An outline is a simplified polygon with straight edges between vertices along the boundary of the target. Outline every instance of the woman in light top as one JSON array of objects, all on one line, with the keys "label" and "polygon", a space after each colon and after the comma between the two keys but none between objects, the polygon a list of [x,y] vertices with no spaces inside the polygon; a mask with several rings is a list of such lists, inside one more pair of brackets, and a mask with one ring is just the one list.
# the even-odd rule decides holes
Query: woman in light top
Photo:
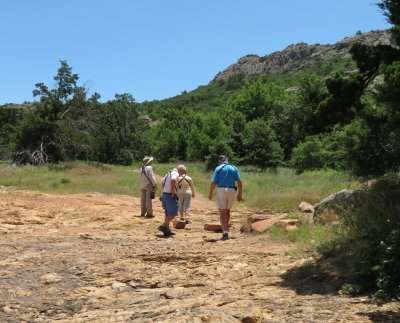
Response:
[{"label": "woman in light top", "polygon": [[186,174],[186,167],[183,165],[178,165],[177,169],[179,174],[178,179],[176,183],[179,201],[179,211],[181,219],[185,221],[185,223],[190,223],[189,216],[190,207],[191,199],[195,197],[195,189],[192,178]]}]

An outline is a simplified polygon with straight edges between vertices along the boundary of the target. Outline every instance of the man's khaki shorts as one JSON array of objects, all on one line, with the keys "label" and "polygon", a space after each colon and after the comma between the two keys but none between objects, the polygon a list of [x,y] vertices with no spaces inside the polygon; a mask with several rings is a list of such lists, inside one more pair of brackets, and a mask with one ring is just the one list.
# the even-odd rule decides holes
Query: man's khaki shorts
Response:
[{"label": "man's khaki shorts", "polygon": [[216,205],[218,209],[231,209],[233,205],[233,203],[236,197],[236,191],[234,188],[222,187],[218,187],[216,191]]}]

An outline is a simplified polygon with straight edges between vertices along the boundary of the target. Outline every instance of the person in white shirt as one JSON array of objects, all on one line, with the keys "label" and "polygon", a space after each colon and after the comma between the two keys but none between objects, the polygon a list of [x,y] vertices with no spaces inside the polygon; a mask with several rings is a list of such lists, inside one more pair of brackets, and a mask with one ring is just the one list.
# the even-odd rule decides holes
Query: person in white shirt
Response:
[{"label": "person in white shirt", "polygon": [[177,187],[179,202],[178,200],[179,208],[179,213],[181,218],[186,224],[190,223],[189,216],[190,207],[191,199],[195,197],[195,189],[192,178],[187,175],[187,171],[185,165],[179,165],[177,168],[179,175],[177,183]]},{"label": "person in white shirt", "polygon": [[179,176],[178,172],[176,168],[174,168],[165,175],[161,182],[163,187],[162,202],[165,214],[165,219],[163,224],[158,227],[159,231],[163,232],[164,236],[170,236],[176,234],[170,230],[170,223],[178,214],[178,201],[176,185]]},{"label": "person in white shirt", "polygon": [[143,160],[143,165],[141,168],[140,187],[141,185],[141,216],[150,218],[154,217],[152,205],[152,200],[151,195],[153,190],[154,192],[157,188],[157,183],[153,171],[152,167],[153,157],[145,156]]}]

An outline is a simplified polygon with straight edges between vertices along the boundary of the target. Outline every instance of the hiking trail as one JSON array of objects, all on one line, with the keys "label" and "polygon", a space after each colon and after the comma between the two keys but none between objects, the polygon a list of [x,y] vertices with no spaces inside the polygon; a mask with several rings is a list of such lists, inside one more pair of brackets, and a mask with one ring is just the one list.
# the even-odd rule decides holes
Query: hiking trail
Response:
[{"label": "hiking trail", "polygon": [[[140,218],[140,200],[129,196],[97,194],[53,195],[2,187],[0,191],[0,322],[246,322],[394,322],[400,320],[398,301],[378,306],[365,296],[351,297],[339,293],[340,279],[335,272],[313,271],[306,265],[313,262],[311,256],[298,253],[293,244],[271,241],[266,234],[240,234],[240,227],[252,210],[236,202],[232,210],[232,240],[219,241],[221,234],[203,230],[204,223],[219,222],[218,213],[213,202],[198,194],[192,199],[191,222],[184,230],[177,230],[174,237],[164,238],[157,228],[163,221],[161,202],[156,198],[153,203],[155,218]],[[299,280],[297,274],[301,270],[311,270],[308,278]]]}]

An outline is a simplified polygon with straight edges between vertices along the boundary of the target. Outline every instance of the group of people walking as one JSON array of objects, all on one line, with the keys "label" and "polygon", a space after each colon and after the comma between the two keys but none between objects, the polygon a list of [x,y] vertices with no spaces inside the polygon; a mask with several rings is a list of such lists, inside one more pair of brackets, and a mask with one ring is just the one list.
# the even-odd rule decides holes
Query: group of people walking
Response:
[{"label": "group of people walking", "polygon": [[[170,228],[170,224],[175,218],[179,214],[182,221],[186,223],[190,223],[189,215],[191,200],[196,194],[193,179],[187,175],[187,168],[183,165],[179,165],[167,173],[161,180],[162,190],[161,200],[165,215],[163,224],[158,227],[158,230],[162,232],[164,236],[170,236],[175,234]],[[222,227],[222,240],[229,240],[229,233],[230,211],[236,196],[238,201],[242,200],[242,183],[239,170],[228,162],[228,158],[224,155],[220,155],[218,159],[218,165],[214,171],[211,182],[209,192],[210,201],[216,188],[216,205],[219,211],[221,227]],[[157,188],[157,182],[152,167],[153,157],[146,156],[143,160],[143,165],[141,169],[141,216],[153,218],[152,200],[155,196],[155,192]]]}]

